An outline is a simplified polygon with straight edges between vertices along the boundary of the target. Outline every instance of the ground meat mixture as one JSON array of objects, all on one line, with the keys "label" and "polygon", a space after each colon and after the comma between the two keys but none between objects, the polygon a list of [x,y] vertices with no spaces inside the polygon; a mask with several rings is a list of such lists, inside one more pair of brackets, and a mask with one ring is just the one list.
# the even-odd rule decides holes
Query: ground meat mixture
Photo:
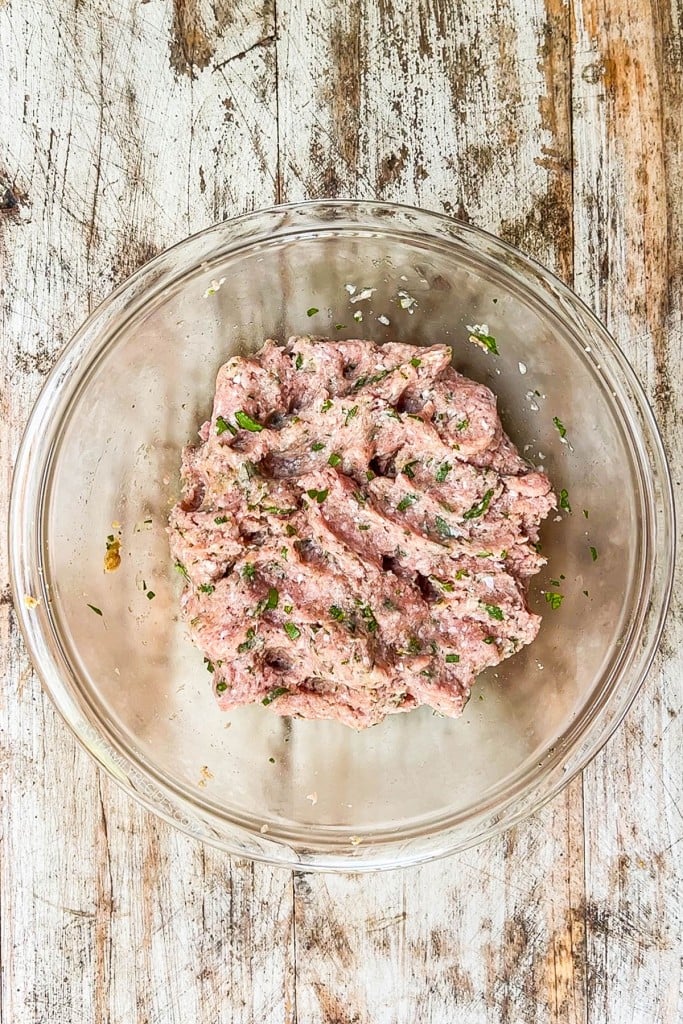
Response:
[{"label": "ground meat mixture", "polygon": [[284,348],[269,339],[255,356],[231,358],[218,373],[212,417],[200,430],[201,445],[185,449],[182,466],[183,498],[170,515],[171,549],[186,580],[181,607],[195,643],[204,652],[218,702],[224,710],[259,701],[282,715],[335,719],[359,729],[424,704],[452,717],[462,713],[476,674],[513,654],[536,636],[541,620],[526,606],[525,583],[545,562],[536,550],[539,522],[557,505],[547,476],[529,467],[503,432],[492,391],[454,371],[448,346],[419,347],[294,336]]}]

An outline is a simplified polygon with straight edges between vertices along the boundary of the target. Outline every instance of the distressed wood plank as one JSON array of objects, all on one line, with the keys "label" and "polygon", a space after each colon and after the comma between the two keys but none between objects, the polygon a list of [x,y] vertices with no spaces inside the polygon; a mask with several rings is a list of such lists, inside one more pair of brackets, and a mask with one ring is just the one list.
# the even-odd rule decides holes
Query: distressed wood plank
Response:
[{"label": "distressed wood plank", "polygon": [[[0,251],[2,255],[2,402],[0,518],[5,518],[12,461],[29,408],[58,350],[94,304],[137,266],[163,248],[214,221],[275,200],[276,154],[274,7],[271,2],[115,3],[46,6],[25,0],[14,0],[0,11],[0,139]],[[294,1021],[290,880],[288,874],[232,860],[183,837],[142,810],[96,770],[57,718],[27,664],[9,599],[5,542],[0,549],[0,664],[5,682],[0,709],[0,737],[3,777],[0,871],[2,989],[0,1019],[17,1024],[74,1020],[116,1024],[223,1020],[226,1005],[232,1021]]]},{"label": "distressed wood plank", "polygon": [[[602,315],[631,360],[647,390],[661,426],[671,462],[676,495],[680,502],[683,471],[681,423],[683,409],[682,320],[683,268],[683,162],[679,131],[683,120],[683,13],[676,3],[619,5],[593,0],[579,0],[574,13],[574,73],[575,221],[577,286],[584,298]],[[598,759],[585,771],[588,974],[590,1021],[623,1024],[634,1019],[649,1024],[679,1020],[683,1014],[681,939],[683,932],[683,722],[680,680],[683,675],[683,578],[679,564],[672,607],[661,649],[648,679],[624,725]]]}]

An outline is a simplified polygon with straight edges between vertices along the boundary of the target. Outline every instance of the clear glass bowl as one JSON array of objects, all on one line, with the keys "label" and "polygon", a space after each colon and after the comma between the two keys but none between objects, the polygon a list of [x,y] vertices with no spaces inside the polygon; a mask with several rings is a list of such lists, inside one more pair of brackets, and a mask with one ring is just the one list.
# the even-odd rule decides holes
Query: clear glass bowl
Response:
[{"label": "clear glass bowl", "polygon": [[[66,348],[45,385],[29,422],[16,466],[11,509],[12,584],[24,635],[45,688],[79,740],[123,788],[164,818],[209,843],[240,854],[293,866],[350,870],[388,867],[426,860],[466,847],[509,826],[553,796],[603,745],[627,710],[649,667],[665,616],[673,567],[673,509],[669,476],[656,425],[635,376],[618,348],[586,307],[552,275],[506,244],[473,228],[420,210],[375,203],[318,202],[263,211],[212,227],[152,260],[101,305]],[[311,332],[335,336],[452,344],[456,368],[494,388],[505,428],[533,463],[544,465],[558,492],[566,487],[572,510],[547,523],[541,540],[550,564],[531,584],[530,601],[545,617],[536,643],[479,679],[463,718],[449,721],[424,708],[359,733],[335,723],[281,719],[260,705],[226,715],[216,708],[201,654],[190,644],[177,612],[182,581],[172,569],[165,530],[167,515],[179,492],[180,452],[209,414],[216,370],[232,353],[253,351],[268,337]],[[122,565],[116,573],[104,574],[102,561],[113,522],[122,524]],[[498,359],[469,343],[467,325],[486,323],[498,342]],[[346,284],[373,289],[371,298],[352,304]],[[564,594],[561,607],[553,611],[543,596],[547,589]]]}]

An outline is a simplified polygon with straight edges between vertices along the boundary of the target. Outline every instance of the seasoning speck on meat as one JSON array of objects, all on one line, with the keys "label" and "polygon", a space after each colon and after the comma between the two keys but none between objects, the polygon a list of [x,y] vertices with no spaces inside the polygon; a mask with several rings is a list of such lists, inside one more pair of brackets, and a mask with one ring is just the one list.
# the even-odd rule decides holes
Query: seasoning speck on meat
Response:
[{"label": "seasoning speck on meat", "polygon": [[536,552],[539,524],[557,504],[547,477],[526,464],[503,431],[492,392],[452,369],[450,348],[295,336],[283,347],[270,340],[252,357],[233,357],[219,370],[211,420],[200,429],[201,445],[185,449],[182,465],[183,497],[170,514],[171,551],[185,584],[180,604],[195,644],[201,649],[218,702],[223,710],[257,702],[281,715],[338,720],[358,729],[376,724],[387,715],[427,705],[448,716],[461,714],[476,675],[511,655],[535,638],[541,621],[526,605],[526,582],[546,561]]}]

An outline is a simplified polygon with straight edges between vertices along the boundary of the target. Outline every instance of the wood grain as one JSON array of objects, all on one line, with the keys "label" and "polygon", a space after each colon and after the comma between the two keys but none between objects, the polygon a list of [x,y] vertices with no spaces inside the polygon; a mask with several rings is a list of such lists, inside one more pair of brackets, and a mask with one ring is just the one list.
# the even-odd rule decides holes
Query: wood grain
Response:
[{"label": "wood grain", "polygon": [[[173,0],[105,0],[48,7],[33,0],[0,0],[0,516],[5,515],[13,459],[28,412],[55,355],[84,316],[113,286],[160,249],[218,219],[280,200],[349,195],[415,203],[472,221],[512,241],[559,272],[606,320],[644,380],[663,430],[679,495],[683,470],[681,439],[683,246],[683,15],[675,0],[501,0],[464,4],[449,0]],[[660,655],[625,725],[589,769],[549,806],[505,836],[447,861],[400,873],[356,878],[283,872],[224,857],[178,834],[124,798],[75,745],[41,693],[19,639],[8,587],[7,551],[0,542],[0,755],[3,777],[0,811],[0,1023],[92,1021],[102,1024],[257,1021],[261,1024],[391,1024],[404,1019],[446,1024],[674,1024],[683,1014],[681,987],[683,845],[682,578]]]}]

